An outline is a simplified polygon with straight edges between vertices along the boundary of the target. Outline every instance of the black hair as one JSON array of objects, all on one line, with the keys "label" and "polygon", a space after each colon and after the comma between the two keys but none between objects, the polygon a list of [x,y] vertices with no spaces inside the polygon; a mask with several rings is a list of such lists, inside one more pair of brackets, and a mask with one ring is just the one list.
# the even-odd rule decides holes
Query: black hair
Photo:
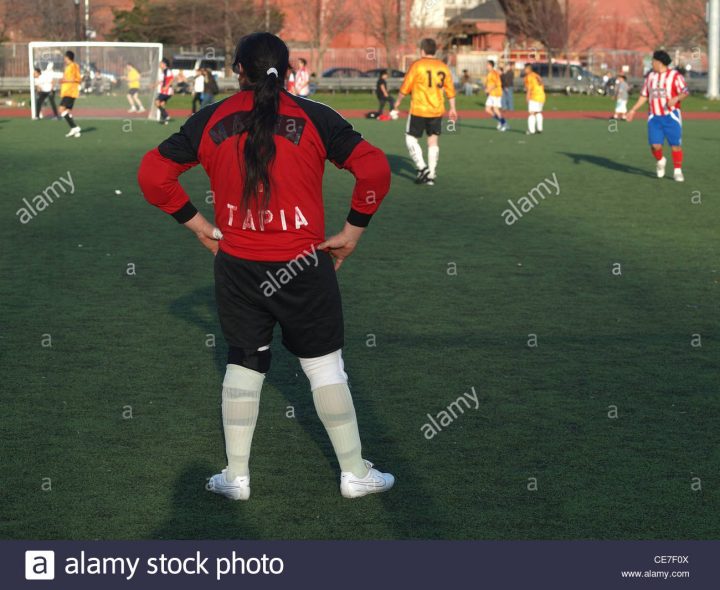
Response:
[{"label": "black hair", "polygon": [[488,60],[488,62],[487,63],[491,65],[494,69],[495,65],[495,61],[493,60]]},{"label": "black hair", "polygon": [[[254,197],[260,203],[260,193],[262,193],[261,207],[267,210],[271,195],[271,186],[269,169],[276,155],[275,138],[275,131],[278,118],[280,95],[289,63],[289,51],[286,45],[279,37],[267,32],[257,32],[245,36],[238,42],[232,67],[238,74],[242,65],[243,88],[254,92],[253,107],[244,122],[244,129],[247,133],[243,154],[238,153],[239,166],[245,170],[245,180],[242,193],[242,204],[246,209]],[[275,71],[269,71],[273,67]]]},{"label": "black hair", "polygon": [[430,38],[424,38],[420,43],[420,49],[427,55],[435,55],[437,48],[437,44],[435,40]]},{"label": "black hair", "polygon": [[69,58],[72,61],[76,60],[75,59],[75,54],[73,51],[69,50],[65,52],[65,57]]},{"label": "black hair", "polygon": [[379,72],[379,77],[383,76],[388,74],[388,70],[386,69],[381,69]]},{"label": "black hair", "polygon": [[166,57],[164,57],[161,61],[168,67],[170,67],[170,60]]},{"label": "black hair", "polygon": [[298,61],[302,63],[303,66],[306,66],[307,64],[307,60],[304,58],[300,57],[299,59],[298,57]]},{"label": "black hair", "polygon": [[41,73],[42,73],[40,68],[38,67],[34,67],[34,71],[40,74]]},{"label": "black hair", "polygon": [[658,50],[653,53],[653,59],[661,62],[664,66],[669,66],[672,61],[672,59],[666,51],[662,50]]}]

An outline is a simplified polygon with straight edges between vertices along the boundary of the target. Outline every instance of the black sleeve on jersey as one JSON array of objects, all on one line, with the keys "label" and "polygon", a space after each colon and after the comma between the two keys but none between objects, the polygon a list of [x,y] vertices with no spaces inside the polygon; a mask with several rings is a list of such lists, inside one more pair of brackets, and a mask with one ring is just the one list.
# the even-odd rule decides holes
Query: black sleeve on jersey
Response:
[{"label": "black sleeve on jersey", "polygon": [[221,105],[223,101],[219,101],[211,105],[206,106],[190,117],[181,128],[180,131],[172,135],[158,146],[158,150],[162,156],[181,164],[193,163],[198,161],[197,153],[206,126],[209,120],[217,108]]},{"label": "black sleeve on jersey", "polygon": [[341,167],[354,149],[363,139],[360,133],[354,130],[351,124],[338,113],[326,105],[288,94],[301,108],[308,116],[320,135],[326,150],[326,158]]}]

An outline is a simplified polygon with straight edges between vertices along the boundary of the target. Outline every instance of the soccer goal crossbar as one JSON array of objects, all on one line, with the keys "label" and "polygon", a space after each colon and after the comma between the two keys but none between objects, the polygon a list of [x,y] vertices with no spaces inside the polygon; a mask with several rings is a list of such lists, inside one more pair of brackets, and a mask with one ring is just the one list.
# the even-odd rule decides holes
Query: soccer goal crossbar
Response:
[{"label": "soccer goal crossbar", "polygon": [[60,101],[64,68],[64,56],[67,51],[72,51],[80,70],[82,80],[77,88],[77,98],[73,108],[79,118],[123,118],[140,116],[155,117],[154,97],[157,92],[159,77],[159,66],[163,56],[163,43],[92,42],[82,41],[42,41],[28,43],[28,53],[30,77],[30,115],[35,119],[49,113],[49,106]]}]

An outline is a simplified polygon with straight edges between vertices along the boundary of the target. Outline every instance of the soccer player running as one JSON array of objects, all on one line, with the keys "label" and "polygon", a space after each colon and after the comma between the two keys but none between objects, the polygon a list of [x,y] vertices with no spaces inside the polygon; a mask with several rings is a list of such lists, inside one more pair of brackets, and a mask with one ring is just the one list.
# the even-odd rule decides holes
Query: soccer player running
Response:
[{"label": "soccer player running", "polygon": [[525,78],[524,81],[526,92],[526,100],[528,107],[528,128],[526,134],[530,135],[543,132],[543,109],[546,98],[543,81],[540,75],[535,72],[531,64],[525,64],[524,69]]},{"label": "soccer player running", "polygon": [[165,106],[173,94],[173,84],[174,76],[170,68],[170,62],[167,58],[163,58],[160,64],[160,72],[161,78],[159,82],[159,92],[156,98],[155,103],[159,111],[160,118],[159,120],[160,124],[168,125],[170,118]]},{"label": "soccer player running", "polygon": [[79,95],[80,84],[82,80],[82,76],[78,65],[75,61],[75,54],[71,51],[66,51],[64,58],[64,62],[65,66],[60,90],[61,98],[59,109],[61,117],[65,118],[71,130],[64,137],[75,137],[79,138],[81,135],[81,129],[73,119],[72,112],[75,100]]},{"label": "soccer player running", "polygon": [[507,122],[502,113],[502,84],[500,72],[495,69],[495,63],[492,59],[487,61],[487,73],[485,81],[485,91],[487,95],[485,106],[485,111],[498,121],[497,130],[504,132],[508,130]]},{"label": "soccer player running", "polygon": [[674,168],[673,179],[678,182],[683,182],[682,162],[683,158],[682,145],[682,117],[679,103],[690,94],[682,75],[676,70],[670,70],[669,66],[672,60],[668,53],[662,50],[654,51],[652,62],[652,70],[646,77],[639,99],[627,115],[627,121],[631,123],[637,111],[645,104],[649,102],[648,129],[648,139],[652,153],[656,160],[656,176],[661,179],[665,176],[666,160],[663,154],[663,144],[666,139],[670,145]]},{"label": "soccer player running", "polygon": [[[450,102],[449,118],[454,121],[458,118],[455,106],[455,92],[451,72],[445,63],[435,57],[437,45],[434,39],[426,38],[421,41],[420,46],[421,58],[413,63],[406,74],[392,110],[396,113],[406,95],[411,94],[411,106],[406,128],[406,145],[417,170],[415,183],[434,185],[439,157],[439,138],[442,128],[442,118],[445,112],[445,95]],[[427,133],[428,163],[426,166],[419,140],[423,134]]]},{"label": "soccer player running", "polygon": [[[336,272],[355,247],[390,186],[390,168],[384,153],[364,140],[338,113],[323,104],[291,95],[282,88],[290,56],[284,41],[269,33],[253,33],[239,40],[232,68],[239,74],[241,91],[192,115],[180,130],[143,158],[138,179],[146,199],[189,228],[214,255],[216,300],[221,327],[228,344],[228,361],[222,389],[222,414],[228,465],[222,472],[211,477],[207,489],[235,500],[247,500],[250,494],[249,455],[259,407],[260,392],[271,363],[270,345],[275,324],[281,324],[284,346],[297,357],[310,385],[316,410],[329,435],[341,469],[340,492],[348,499],[391,489],[394,476],[379,471],[363,459],[357,421],[342,358],[343,316]],[[356,180],[348,219],[341,233],[325,239],[322,181],[326,159],[353,174]],[[208,174],[215,197],[215,227],[199,214],[180,184],[177,176],[200,163]],[[290,171],[303,170],[301,178]]]},{"label": "soccer player running", "polygon": [[140,87],[140,82],[141,76],[138,70],[131,64],[126,64],[126,74],[125,78],[128,83],[128,91],[127,98],[130,105],[129,113],[133,113],[135,112],[142,113],[146,110],[142,104],[138,95]]}]

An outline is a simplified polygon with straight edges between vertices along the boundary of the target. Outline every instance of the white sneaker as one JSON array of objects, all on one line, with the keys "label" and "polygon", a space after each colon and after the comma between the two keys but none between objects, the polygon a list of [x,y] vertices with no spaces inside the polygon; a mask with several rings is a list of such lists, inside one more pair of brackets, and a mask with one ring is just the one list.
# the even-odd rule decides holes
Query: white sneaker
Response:
[{"label": "white sneaker", "polygon": [[134,106],[127,110],[128,113],[132,113],[137,112],[137,110]]},{"label": "white sneaker", "polygon": [[506,124],[501,126],[499,130],[502,132],[504,132],[508,131],[509,127],[507,123]]},{"label": "white sneaker", "polygon": [[351,472],[341,472],[340,490],[343,497],[348,498],[356,498],[370,494],[384,492],[389,490],[393,487],[395,480],[394,475],[387,473],[383,473],[373,468],[373,464],[365,459],[364,461],[369,470],[368,474],[363,478],[358,478]]},{"label": "white sneaker", "polygon": [[142,113],[146,112],[146,109],[143,107],[142,107],[136,112]]},{"label": "white sneaker", "polygon": [[233,482],[228,482],[226,477],[227,467],[219,474],[214,475],[210,478],[206,487],[211,492],[222,495],[233,500],[248,500],[250,496],[250,476],[241,477],[237,476]]},{"label": "white sneaker", "polygon": [[68,132],[65,137],[80,137],[81,133],[81,128],[77,126],[74,127]]},{"label": "white sneaker", "polygon": [[667,159],[664,157],[657,161],[656,168],[656,174],[658,178],[663,178],[665,175],[665,171]]},{"label": "white sneaker", "polygon": [[676,182],[684,182],[684,176],[681,169],[679,168],[675,168],[677,169],[674,169],[673,177]]},{"label": "white sneaker", "polygon": [[498,131],[501,130],[502,126],[501,122],[500,124],[499,122],[496,127],[496,128]]}]

